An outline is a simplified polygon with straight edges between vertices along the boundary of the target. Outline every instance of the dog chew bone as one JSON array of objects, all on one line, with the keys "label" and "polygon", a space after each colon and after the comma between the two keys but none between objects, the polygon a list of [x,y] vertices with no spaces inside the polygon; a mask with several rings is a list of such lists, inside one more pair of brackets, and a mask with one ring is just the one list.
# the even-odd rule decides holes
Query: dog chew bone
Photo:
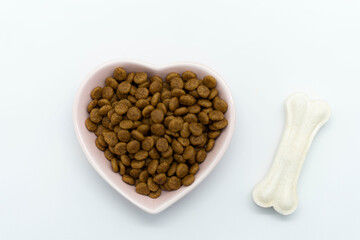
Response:
[{"label": "dog chew bone", "polygon": [[275,158],[269,171],[262,181],[255,186],[252,195],[254,202],[261,207],[273,207],[279,213],[285,215],[293,213],[297,207],[298,203],[297,194],[297,182],[303,163],[313,139],[320,128],[329,119],[331,112],[329,105],[325,102],[321,101],[311,101],[305,94],[296,93],[288,98],[285,105],[287,117],[285,129]]}]

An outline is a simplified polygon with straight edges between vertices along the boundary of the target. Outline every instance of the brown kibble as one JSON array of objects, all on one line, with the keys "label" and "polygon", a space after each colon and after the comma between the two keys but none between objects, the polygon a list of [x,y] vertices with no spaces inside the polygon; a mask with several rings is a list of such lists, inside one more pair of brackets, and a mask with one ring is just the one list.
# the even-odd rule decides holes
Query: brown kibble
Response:
[{"label": "brown kibble", "polygon": [[123,118],[123,117],[117,114],[118,113],[113,113],[110,118],[111,124],[115,126],[116,125],[118,125]]},{"label": "brown kibble", "polygon": [[183,120],[180,118],[173,118],[175,119],[171,120],[168,127],[170,131],[177,132],[181,130],[183,126]]},{"label": "brown kibble", "polygon": [[119,126],[123,129],[129,129],[133,127],[133,122],[130,120],[122,120],[119,125],[121,125]]},{"label": "brown kibble", "polygon": [[149,90],[151,94],[154,94],[161,91],[162,89],[162,82],[158,81],[155,81],[151,83],[149,87]]},{"label": "brown kibble", "polygon": [[133,130],[131,133],[131,136],[135,139],[139,141],[143,141],[145,138],[143,134],[137,130]]},{"label": "brown kibble", "polygon": [[113,172],[119,172],[119,168],[117,160],[114,158],[112,159],[111,160],[111,165]]},{"label": "brown kibble", "polygon": [[184,151],[183,156],[183,157],[185,160],[190,159],[191,159],[194,154],[195,156],[195,150],[193,146],[187,146]]},{"label": "brown kibble", "polygon": [[140,118],[141,120],[141,111],[136,107],[131,107],[127,112],[127,116],[130,120],[135,121],[139,120]]},{"label": "brown kibble", "polygon": [[143,160],[132,160],[131,163],[131,167],[135,169],[140,169],[145,165],[145,161]]},{"label": "brown kibble", "polygon": [[195,180],[195,176],[192,174],[190,174],[186,176],[182,179],[182,185],[187,186],[191,185],[194,181]]},{"label": "brown kibble", "polygon": [[117,103],[119,104],[123,104],[127,106],[128,108],[132,106],[131,102],[127,99],[122,99]]},{"label": "brown kibble", "polygon": [[216,88],[214,88],[210,90],[210,95],[209,93],[208,99],[212,100],[213,99],[218,95],[218,92]]},{"label": "brown kibble", "polygon": [[198,85],[199,87],[200,81],[198,79],[194,78],[189,80],[185,83],[185,89],[189,91],[193,91],[193,90],[197,89]]},{"label": "brown kibble", "polygon": [[135,73],[134,80],[135,83],[137,84],[141,84],[147,81],[147,74],[144,72],[137,72],[139,73]]},{"label": "brown kibble", "polygon": [[193,105],[189,107],[188,106],[189,113],[196,114],[197,114],[201,111],[201,107],[199,105],[195,104]]},{"label": "brown kibble", "polygon": [[153,179],[154,182],[158,184],[160,184],[160,185],[165,183],[167,179],[166,175],[163,173],[159,173],[161,174],[157,174]]},{"label": "brown kibble", "polygon": [[210,131],[208,134],[208,138],[217,138],[221,133],[222,132],[218,130],[216,131]]},{"label": "brown kibble", "polygon": [[160,155],[158,151],[154,148],[153,148],[149,151],[149,155],[151,159],[159,159],[160,157]]},{"label": "brown kibble", "polygon": [[199,164],[195,162],[193,165],[191,165],[189,172],[189,174],[195,175],[198,171],[199,169]]},{"label": "brown kibble", "polygon": [[172,143],[172,148],[174,152],[178,154],[182,154],[184,150],[184,148],[177,140],[173,140]]},{"label": "brown kibble", "polygon": [[151,127],[151,133],[157,136],[163,136],[165,133],[165,129],[164,125],[157,123],[155,125],[154,123]]},{"label": "brown kibble", "polygon": [[122,142],[117,143],[114,147],[114,150],[117,155],[121,155],[126,154],[126,143]]},{"label": "brown kibble", "polygon": [[149,165],[147,169],[147,170],[149,174],[154,175],[158,167],[159,163],[159,161],[157,160],[152,160],[149,164]]},{"label": "brown kibble", "polygon": [[155,123],[161,123],[164,119],[164,113],[163,111],[159,109],[156,109],[152,111],[151,114],[151,120]]},{"label": "brown kibble", "polygon": [[118,162],[119,166],[119,172],[122,177],[125,173],[126,171],[126,168],[124,164],[121,163],[123,162]]},{"label": "brown kibble", "polygon": [[171,96],[174,97],[179,97],[183,95],[185,95],[185,91],[184,90],[179,88],[174,88],[176,89],[172,89],[171,92]]},{"label": "brown kibble", "polygon": [[105,129],[105,127],[101,125],[98,125],[97,129],[94,131],[95,135],[98,136],[102,135],[102,133]]},{"label": "brown kibble", "polygon": [[228,123],[228,122],[224,117],[224,119],[213,123],[213,125],[216,129],[220,130],[226,127]]},{"label": "brown kibble", "polygon": [[121,81],[125,80],[127,78],[127,74],[126,70],[120,67],[119,67],[115,69],[113,75],[116,80]]},{"label": "brown kibble", "polygon": [[173,176],[176,172],[177,167],[177,163],[175,162],[173,162],[168,170],[167,174],[169,177]]},{"label": "brown kibble", "polygon": [[187,114],[184,118],[184,121],[190,123],[197,123],[198,121],[198,120],[195,114],[192,114],[191,113]]},{"label": "brown kibble", "polygon": [[135,97],[138,99],[145,99],[147,98],[149,94],[149,90],[147,88],[143,87],[139,87],[135,92]]},{"label": "brown kibble", "polygon": [[113,108],[109,105],[105,105],[100,108],[98,113],[100,114],[98,115],[104,116],[108,115],[106,114]]},{"label": "brown kibble", "polygon": [[138,179],[140,174],[142,170],[138,168],[133,168],[131,169],[130,169],[129,173],[131,177],[132,177],[136,180],[135,185],[137,184],[139,180]]},{"label": "brown kibble", "polygon": [[189,129],[192,135],[197,136],[203,135],[202,134],[202,125],[198,123],[190,123],[189,125]]},{"label": "brown kibble", "polygon": [[104,147],[107,147],[108,145],[105,140],[103,136],[104,135],[99,135],[97,139],[98,139],[99,144]]},{"label": "brown kibble", "polygon": [[213,139],[209,139],[206,145],[205,151],[206,150],[208,152],[212,150],[214,146],[215,142],[215,140]]},{"label": "brown kibble", "polygon": [[85,122],[86,127],[89,131],[93,132],[97,129],[97,125],[90,120],[90,118],[87,118]]},{"label": "brown kibble", "polygon": [[199,99],[198,101],[198,105],[200,105],[202,107],[206,108],[210,108],[212,106],[212,102],[207,99]]},{"label": "brown kibble", "polygon": [[87,111],[90,113],[92,109],[93,109],[97,106],[98,102],[95,98],[94,100],[93,100],[89,103],[87,107]]},{"label": "brown kibble", "polygon": [[127,147],[126,148],[129,153],[133,154],[137,153],[140,149],[140,142],[136,140],[131,140],[127,145]]},{"label": "brown kibble", "polygon": [[170,81],[170,85],[171,89],[173,89],[177,88],[182,89],[184,86],[184,82],[181,78],[177,77],[173,78]]},{"label": "brown kibble", "polygon": [[228,107],[227,103],[223,100],[221,99],[217,99],[219,100],[214,100],[214,107],[215,109],[220,111],[224,113],[226,112]]},{"label": "brown kibble", "polygon": [[105,99],[109,99],[107,100],[111,99],[114,93],[114,92],[113,88],[112,88],[108,86],[107,86],[103,88],[102,93],[102,97]]},{"label": "brown kibble", "polygon": [[206,158],[207,154],[205,150],[203,149],[202,149],[198,151],[196,155],[196,160],[198,163],[202,163]]},{"label": "brown kibble", "polygon": [[171,73],[169,73],[166,77],[166,81],[169,82],[170,82],[171,79],[176,77],[180,78],[180,74],[173,72]]},{"label": "brown kibble", "polygon": [[135,184],[135,180],[130,176],[126,174],[124,174],[122,178],[123,181],[128,184],[133,185]]},{"label": "brown kibble", "polygon": [[194,72],[190,71],[186,71],[182,73],[182,78],[184,81],[188,81],[189,80],[197,77],[197,76]]},{"label": "brown kibble", "polygon": [[135,106],[139,108],[139,109],[143,109],[147,106],[151,106],[148,100],[146,99],[140,99],[136,102]]},{"label": "brown kibble", "polygon": [[156,106],[158,103],[160,99],[161,95],[159,92],[157,93],[155,93],[152,97],[150,102],[152,106]]},{"label": "brown kibble", "polygon": [[148,177],[147,180],[147,184],[150,190],[150,191],[154,192],[158,190],[159,189],[159,185],[154,182],[152,177]]},{"label": "brown kibble", "polygon": [[116,90],[118,86],[118,82],[113,78],[111,77],[107,77],[105,80],[105,85],[110,87]]},{"label": "brown kibble", "polygon": [[97,100],[101,98],[102,94],[102,88],[100,87],[96,87],[91,91],[91,95],[90,93],[92,99]]},{"label": "brown kibble", "polygon": [[224,119],[224,115],[221,111],[217,110],[216,110],[209,112],[209,114],[208,115],[210,120],[215,121],[219,121]]},{"label": "brown kibble", "polygon": [[189,129],[189,123],[185,122],[183,125],[183,126],[180,132],[181,137],[186,138],[188,138],[189,137],[191,133]]},{"label": "brown kibble", "polygon": [[208,87],[204,85],[200,85],[197,89],[197,92],[199,96],[203,98],[207,98],[209,96],[210,92],[209,88]]},{"label": "brown kibble", "polygon": [[99,108],[95,108],[91,110],[90,115],[90,120],[95,123],[99,123],[102,119],[102,117],[99,113]]},{"label": "brown kibble", "polygon": [[106,147],[102,146],[99,142],[98,137],[95,141],[95,144],[98,149],[102,151],[105,151],[106,149]]},{"label": "brown kibble", "polygon": [[139,150],[139,151],[135,153],[134,157],[135,159],[140,161],[141,160],[145,160],[148,156],[148,152],[143,150]]},{"label": "brown kibble", "polygon": [[157,169],[157,173],[166,173],[168,170],[170,166],[168,162],[164,162],[160,163]]},{"label": "brown kibble", "polygon": [[176,97],[174,97],[170,99],[169,105],[169,109],[170,111],[174,111],[178,108],[180,104],[179,103],[179,99]]},{"label": "brown kibble", "polygon": [[198,116],[199,122],[203,124],[209,124],[210,122],[210,120],[207,113],[203,111],[199,113]]},{"label": "brown kibble", "polygon": [[150,105],[149,105],[145,107],[142,112],[142,116],[145,117],[150,117],[151,112],[155,109],[154,106]]},{"label": "brown kibble", "polygon": [[181,102],[179,103],[185,106],[191,106],[195,104],[196,103],[196,99],[192,96],[188,94],[181,96],[179,100]]},{"label": "brown kibble", "polygon": [[186,147],[190,145],[190,140],[188,138],[178,137],[177,139],[182,145],[182,146]]},{"label": "brown kibble", "polygon": [[149,151],[154,145],[154,139],[151,137],[145,137],[143,141],[142,142],[142,149],[146,151]]},{"label": "brown kibble", "polygon": [[121,155],[120,158],[121,162],[126,166],[130,166],[131,162],[130,158],[126,155]]},{"label": "brown kibble", "polygon": [[206,136],[205,138],[204,134],[203,134],[199,136],[190,136],[190,141],[192,145],[197,146],[203,146],[206,142]]},{"label": "brown kibble", "polygon": [[143,134],[143,135],[147,135],[148,131],[149,133],[150,127],[151,126],[144,124],[142,124],[138,126],[137,129],[137,130]]},{"label": "brown kibble", "polygon": [[179,107],[181,108],[177,108],[174,113],[176,116],[180,116],[184,115],[188,113],[188,108],[186,107]]},{"label": "brown kibble", "polygon": [[128,83],[132,83],[135,75],[135,73],[131,72],[133,73],[129,73],[127,76],[125,81],[130,82]]},{"label": "brown kibble", "polygon": [[145,182],[143,183],[147,182],[147,180],[149,176],[148,172],[145,170],[141,171],[141,172],[139,176],[140,183],[141,182]]},{"label": "brown kibble", "polygon": [[131,86],[131,83],[127,82],[128,81],[124,81],[122,82],[118,85],[117,91],[121,94],[126,94],[130,92],[132,84]]},{"label": "brown kibble", "polygon": [[148,195],[149,197],[154,199],[158,198],[161,194],[161,189],[160,188],[155,192],[150,192]]},{"label": "brown kibble", "polygon": [[164,138],[159,138],[156,142],[156,147],[159,152],[165,152],[168,148],[168,141]]},{"label": "brown kibble", "polygon": [[211,89],[216,87],[216,79],[214,77],[207,75],[209,76],[205,76],[203,79],[203,84],[209,88]]},{"label": "brown kibble", "polygon": [[181,179],[175,176],[171,176],[173,177],[170,177],[168,181],[168,185],[170,189],[175,190],[179,189],[181,186]]},{"label": "brown kibble", "polygon": [[104,138],[104,139],[108,145],[113,146],[114,146],[118,143],[118,139],[115,132],[114,132],[106,131],[108,132],[103,132],[102,134]]},{"label": "brown kibble", "polygon": [[176,175],[180,178],[182,178],[187,175],[189,170],[188,166],[184,163],[179,163],[181,164],[178,164],[176,171]]},{"label": "brown kibble", "polygon": [[136,192],[142,195],[147,195],[151,192],[150,191],[146,183],[140,182],[142,183],[137,184],[136,187]]},{"label": "brown kibble", "polygon": [[127,130],[120,130],[117,134],[119,141],[124,142],[129,142],[131,139],[131,135],[129,131]]}]

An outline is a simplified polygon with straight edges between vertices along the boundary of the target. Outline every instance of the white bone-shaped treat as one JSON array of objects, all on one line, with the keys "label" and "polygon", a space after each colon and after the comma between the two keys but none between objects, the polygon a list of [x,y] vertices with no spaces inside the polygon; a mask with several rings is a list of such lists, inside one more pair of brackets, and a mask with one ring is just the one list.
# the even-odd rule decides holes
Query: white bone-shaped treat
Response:
[{"label": "white bone-shaped treat", "polygon": [[285,215],[293,213],[297,207],[298,203],[297,194],[297,184],[303,163],[313,139],[320,128],[329,119],[331,112],[329,105],[325,102],[321,101],[312,101],[305,94],[296,93],[288,98],[285,105],[287,117],[286,118],[286,124],[282,139],[278,148],[277,153],[270,169],[262,181],[255,186],[252,195],[254,202],[261,207],[273,207],[279,213]]}]

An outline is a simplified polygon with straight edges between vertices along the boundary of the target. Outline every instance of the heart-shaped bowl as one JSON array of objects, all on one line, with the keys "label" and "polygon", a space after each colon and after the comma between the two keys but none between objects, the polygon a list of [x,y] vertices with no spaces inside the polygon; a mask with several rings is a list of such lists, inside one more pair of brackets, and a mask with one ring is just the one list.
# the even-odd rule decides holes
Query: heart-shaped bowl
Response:
[{"label": "heart-shaped bowl", "polygon": [[[162,211],[183,197],[199,185],[214,168],[220,160],[228,147],[234,131],[235,123],[235,110],[234,103],[229,88],[219,74],[207,67],[203,65],[195,63],[177,63],[166,65],[155,65],[132,60],[115,60],[104,63],[91,72],[85,79],[77,93],[74,104],[73,111],[73,118],[76,134],[79,142],[88,160],[93,167],[104,180],[118,192],[131,202],[148,213],[156,214]],[[123,67],[128,72],[145,72],[150,76],[159,75],[164,79],[168,73],[173,72],[181,73],[188,70],[195,72],[200,80],[207,75],[211,75],[217,79],[217,87],[219,96],[228,103],[228,109],[225,115],[228,121],[228,125],[216,140],[214,148],[209,152],[204,162],[200,164],[200,168],[195,176],[195,180],[192,185],[185,187],[184,186],[177,190],[169,192],[163,191],[160,197],[156,199],[152,199],[147,196],[140,195],[135,192],[135,187],[129,185],[122,181],[120,174],[113,172],[110,163],[105,157],[102,151],[97,148],[95,144],[96,137],[94,133],[88,131],[85,125],[85,121],[89,116],[87,110],[87,106],[91,99],[90,94],[91,90],[97,86],[104,86],[104,81],[106,77],[112,76],[113,72],[116,67]]]}]

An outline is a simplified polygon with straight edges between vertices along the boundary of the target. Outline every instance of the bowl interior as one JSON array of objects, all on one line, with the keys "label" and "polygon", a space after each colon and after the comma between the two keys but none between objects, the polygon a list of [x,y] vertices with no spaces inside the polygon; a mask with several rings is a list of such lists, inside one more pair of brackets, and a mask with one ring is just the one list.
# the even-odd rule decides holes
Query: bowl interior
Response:
[{"label": "bowl interior", "polygon": [[[80,88],[76,97],[74,105],[74,123],[77,136],[83,150],[89,161],[95,169],[112,187],[137,206],[150,213],[157,213],[163,210],[195,188],[209,173],[215,166],[221,158],[229,145],[234,130],[235,120],[235,115],[234,104],[229,89],[223,80],[217,73],[206,67],[195,63],[180,63],[163,66],[158,66],[132,61],[126,61],[120,60],[107,63],[102,65],[89,74]],[[94,133],[88,131],[84,123],[88,117],[87,106],[91,100],[90,95],[91,90],[97,86],[104,86],[104,81],[106,77],[112,76],[113,70],[120,66],[125,68],[127,72],[137,72],[141,71],[145,72],[150,76],[159,75],[164,79],[169,72],[177,72],[181,73],[187,70],[195,72],[200,80],[206,75],[213,75],[217,80],[217,87],[220,97],[228,103],[228,110],[225,115],[228,121],[228,125],[217,139],[214,148],[209,152],[205,161],[201,164],[198,173],[196,174],[194,183],[187,187],[182,187],[178,190],[169,192],[163,191],[160,197],[156,199],[152,199],[148,197],[137,194],[134,187],[123,182],[119,173],[114,173],[111,168],[110,163],[104,156],[103,152],[97,149],[95,142],[96,137]]]}]

